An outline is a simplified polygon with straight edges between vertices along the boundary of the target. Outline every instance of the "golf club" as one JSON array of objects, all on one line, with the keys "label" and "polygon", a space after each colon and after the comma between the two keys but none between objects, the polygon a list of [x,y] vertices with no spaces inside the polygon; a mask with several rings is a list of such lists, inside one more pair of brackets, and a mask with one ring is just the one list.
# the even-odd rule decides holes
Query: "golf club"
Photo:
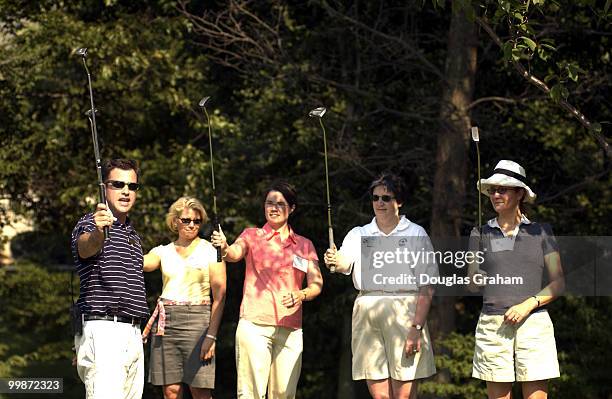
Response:
[{"label": "golf club", "polygon": [[[200,100],[199,105],[203,110],[206,117],[208,126],[209,148],[210,152],[211,174],[213,201],[213,213],[212,218],[213,228],[220,232],[220,225],[218,221],[217,212],[217,205],[215,181],[214,170],[213,154],[212,141],[211,124],[209,115],[207,111],[206,104],[210,99],[210,96],[206,96]],[[217,246],[217,262],[222,262],[222,257],[221,248]]]},{"label": "golf club", "polygon": [[474,126],[471,129],[471,136],[476,145],[477,157],[477,169],[479,190],[478,195],[478,225],[479,235],[481,232],[482,221],[481,204],[481,195],[480,189],[481,171],[481,167],[479,147],[479,131],[478,127]]},{"label": "golf club", "polygon": [[[83,64],[87,74],[91,108],[86,112],[87,117],[89,118],[90,122],[96,167],[99,190],[99,203],[106,204],[105,187],[102,177],[101,163],[95,115],[97,111],[94,105],[93,92],[90,72],[87,66],[86,58],[88,49],[83,47],[76,50],[76,55],[81,56]],[[105,240],[110,237],[109,227],[105,226],[103,231]]]},{"label": "golf club", "polygon": [[[326,111],[326,107],[319,107],[314,109],[309,112],[309,117],[317,117],[323,132],[324,150],[324,160],[325,168],[326,188],[327,210],[328,222],[329,248],[335,248],[332,223],[330,194],[329,183],[328,161],[327,148],[326,131],[322,119]],[[330,269],[330,273],[335,273],[336,266],[331,264]]]}]

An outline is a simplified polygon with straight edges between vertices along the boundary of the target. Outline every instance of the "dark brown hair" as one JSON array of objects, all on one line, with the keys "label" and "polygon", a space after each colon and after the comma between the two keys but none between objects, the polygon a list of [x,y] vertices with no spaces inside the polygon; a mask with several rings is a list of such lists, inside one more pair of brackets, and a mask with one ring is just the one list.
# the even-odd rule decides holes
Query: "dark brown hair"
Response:
[{"label": "dark brown hair", "polygon": [[106,181],[110,173],[113,169],[118,168],[124,170],[135,170],[137,177],[137,182],[139,178],[139,171],[138,166],[136,161],[131,159],[111,159],[109,160],[105,160],[102,164],[102,175],[103,181]]},{"label": "dark brown hair", "polygon": [[271,183],[264,192],[263,197],[264,204],[268,194],[272,191],[277,191],[281,193],[287,202],[290,208],[297,207],[298,202],[297,199],[297,193],[295,187],[285,180],[279,179]]},{"label": "dark brown hair", "polygon": [[400,204],[404,203],[406,199],[406,188],[404,183],[402,179],[398,176],[394,174],[385,172],[380,175],[374,180],[372,182],[369,187],[369,193],[371,197],[375,188],[379,186],[384,186],[388,191],[393,192],[397,202]]}]

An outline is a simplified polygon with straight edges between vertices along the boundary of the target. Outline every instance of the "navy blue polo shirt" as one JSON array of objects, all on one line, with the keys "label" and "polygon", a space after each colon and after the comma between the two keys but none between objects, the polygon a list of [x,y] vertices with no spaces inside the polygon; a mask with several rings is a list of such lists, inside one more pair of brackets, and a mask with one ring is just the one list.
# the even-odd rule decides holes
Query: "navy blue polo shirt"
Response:
[{"label": "navy blue polo shirt", "polygon": [[[523,282],[512,284],[488,284],[484,287],[482,313],[490,315],[503,315],[512,306],[522,302],[531,296],[536,295],[547,283],[545,277],[545,264],[544,257],[553,252],[558,252],[558,245],[550,225],[532,222],[525,218],[520,224],[517,234],[512,238],[505,237],[501,229],[492,220],[482,226],[482,241],[478,241],[478,229],[473,230],[470,239],[470,250],[475,251],[479,249],[484,252],[484,262],[480,267],[490,277],[500,277],[505,278],[520,277]],[[535,311],[543,311],[543,306]]]},{"label": "navy blue polo shirt", "polygon": [[145,290],[143,270],[143,253],[140,238],[128,219],[125,224],[115,221],[110,230],[110,239],[104,241],[101,252],[87,259],[80,258],[77,249],[77,241],[79,236],[84,233],[91,232],[96,229],[92,213],[88,213],[80,219],[73,230],[71,243],[73,256],[76,268],[80,278],[80,293],[77,304],[83,314],[128,316],[144,318],[148,316],[148,308],[145,296]]}]

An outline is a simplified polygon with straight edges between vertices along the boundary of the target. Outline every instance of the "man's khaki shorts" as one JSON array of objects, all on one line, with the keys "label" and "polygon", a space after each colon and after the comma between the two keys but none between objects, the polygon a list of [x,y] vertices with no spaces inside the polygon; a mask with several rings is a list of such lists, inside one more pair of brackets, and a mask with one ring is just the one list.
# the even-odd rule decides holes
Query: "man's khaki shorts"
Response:
[{"label": "man's khaki shorts", "polygon": [[518,325],[503,324],[504,315],[489,315],[481,314],[475,333],[475,351],[473,359],[473,371],[472,376],[485,381],[498,382],[531,381],[544,380],[560,377],[553,326],[547,311],[541,311],[532,314]]},{"label": "man's khaki shorts", "polygon": [[413,355],[407,357],[404,352],[405,342],[413,321],[418,297],[416,292],[414,295],[398,296],[377,296],[361,295],[357,297],[353,308],[352,323],[352,376],[354,380],[366,379],[377,380],[392,378],[399,381],[409,381],[428,377],[436,373],[432,348],[427,325],[422,331],[422,341],[421,350]]}]

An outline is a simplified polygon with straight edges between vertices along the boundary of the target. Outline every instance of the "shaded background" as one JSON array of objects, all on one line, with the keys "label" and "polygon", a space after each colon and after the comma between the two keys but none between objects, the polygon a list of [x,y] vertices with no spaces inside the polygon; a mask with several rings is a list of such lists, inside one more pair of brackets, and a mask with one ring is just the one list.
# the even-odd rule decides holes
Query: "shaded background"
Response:
[{"label": "shaded background", "polygon": [[[321,257],[326,245],[326,215],[322,136],[317,121],[307,118],[308,110],[325,104],[335,230],[337,244],[351,227],[371,221],[372,213],[365,188],[384,169],[400,174],[409,185],[409,200],[402,209],[407,217],[437,236],[467,235],[477,219],[475,151],[469,140],[469,126],[480,126],[483,175],[488,175],[499,159],[514,159],[526,168],[530,187],[540,196],[528,214],[534,220],[551,223],[558,235],[609,235],[611,215],[610,158],[605,142],[610,126],[610,1],[368,1],[137,1],[95,0],[22,2],[0,0],[0,221],[7,226],[23,215],[31,221],[33,231],[16,236],[11,243],[16,262],[0,271],[0,376],[64,376],[66,397],[83,397],[83,388],[70,365],[70,336],[67,310],[70,303],[69,233],[80,216],[94,207],[97,190],[90,131],[84,112],[89,106],[86,75],[74,49],[89,46],[102,157],[132,157],[140,161],[142,185],[132,217],[147,249],[172,239],[163,222],[167,207],[180,195],[193,195],[211,204],[207,125],[196,103],[205,95],[213,96],[210,104],[218,198],[224,230],[231,240],[245,227],[262,224],[261,191],[273,178],[286,177],[298,187],[300,204],[292,226],[314,242]],[[350,314],[355,293],[350,279],[323,271],[326,285],[320,297],[304,307],[304,361],[298,393],[299,398],[340,398],[367,397],[363,384],[350,381]],[[609,297],[566,297],[551,305],[563,376],[551,383],[551,398],[612,398],[612,371],[604,356],[612,351],[612,302]],[[480,307],[478,298],[437,298],[429,318],[435,337],[439,375],[421,385],[422,397],[483,398],[485,384],[470,378],[474,328]],[[228,297],[218,347],[216,398],[234,398],[235,376],[233,345],[243,280],[243,264],[228,266]],[[162,286],[159,273],[146,274],[148,300],[152,306]],[[144,398],[161,398],[160,390],[147,385]],[[493,214],[484,200],[485,219]]]}]

